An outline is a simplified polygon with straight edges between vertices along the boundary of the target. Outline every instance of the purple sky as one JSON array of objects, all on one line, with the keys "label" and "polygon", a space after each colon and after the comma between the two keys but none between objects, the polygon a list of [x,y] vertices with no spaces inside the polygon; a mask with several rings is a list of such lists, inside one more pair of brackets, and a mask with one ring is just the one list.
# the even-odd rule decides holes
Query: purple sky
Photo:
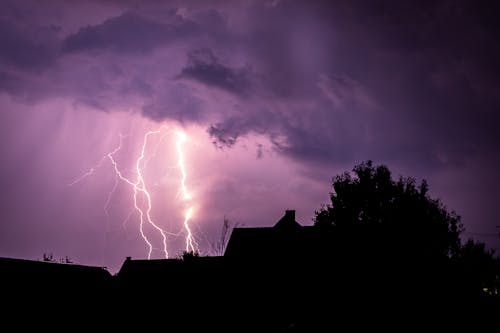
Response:
[{"label": "purple sky", "polygon": [[[332,176],[368,159],[388,166],[395,174],[428,179],[432,196],[441,198],[447,207],[462,216],[466,231],[463,236],[481,240],[500,252],[498,196],[500,151],[500,48],[499,7],[492,1],[184,1],[2,1],[0,7],[0,166],[1,201],[0,256],[36,259],[51,251],[56,258],[67,256],[82,264],[104,265],[115,271],[126,256],[147,257],[147,247],[139,233],[139,215],[133,210],[132,187],[121,181],[109,198],[116,177],[109,159],[105,158],[92,175],[71,186],[67,185],[99,163],[123,139],[123,148],[115,156],[125,175],[134,178],[135,164],[145,132],[162,128],[162,134],[151,138],[143,177],[152,197],[152,216],[161,227],[180,236],[168,236],[169,251],[172,257],[183,251],[184,233],[181,225],[186,204],[179,195],[181,174],[177,164],[176,133],[181,128],[189,139],[184,145],[187,180],[195,212],[190,224],[203,253],[210,253],[209,242],[216,239],[224,217],[247,226],[272,226],[287,209],[296,209],[299,222],[311,224],[315,209],[327,202]],[[161,240],[151,227],[144,229],[154,246],[153,257],[161,258]]]}]

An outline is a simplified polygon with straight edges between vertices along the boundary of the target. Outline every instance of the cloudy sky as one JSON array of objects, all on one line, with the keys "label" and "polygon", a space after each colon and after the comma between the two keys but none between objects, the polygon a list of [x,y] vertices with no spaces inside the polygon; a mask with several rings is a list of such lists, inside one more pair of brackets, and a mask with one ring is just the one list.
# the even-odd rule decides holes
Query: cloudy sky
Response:
[{"label": "cloudy sky", "polygon": [[[500,121],[500,53],[499,7],[492,1],[292,1],[0,1],[0,183],[3,189],[0,202],[0,256],[35,259],[52,252],[55,258],[67,256],[78,263],[119,268],[125,256],[147,258],[148,246],[140,233],[140,213],[134,209],[133,186],[118,178],[108,155],[110,151],[122,176],[136,183],[137,165],[146,132],[159,131],[148,135],[140,170],[151,199],[151,218],[166,234],[169,256],[174,257],[184,250],[186,233],[183,222],[187,208],[194,209],[189,224],[202,253],[209,253],[225,218],[244,226],[270,226],[288,209],[296,209],[299,222],[311,225],[315,210],[327,201],[332,177],[367,159],[388,166],[395,174],[429,180],[431,195],[462,216],[466,231],[463,236],[477,239],[500,251],[500,213],[498,209]],[[142,231],[152,245],[152,258],[163,257],[161,234],[146,220]],[[191,198],[184,198],[178,148],[182,148],[186,186]],[[148,198],[139,190],[137,203],[145,212]],[[188,139],[179,147],[180,132]]]}]

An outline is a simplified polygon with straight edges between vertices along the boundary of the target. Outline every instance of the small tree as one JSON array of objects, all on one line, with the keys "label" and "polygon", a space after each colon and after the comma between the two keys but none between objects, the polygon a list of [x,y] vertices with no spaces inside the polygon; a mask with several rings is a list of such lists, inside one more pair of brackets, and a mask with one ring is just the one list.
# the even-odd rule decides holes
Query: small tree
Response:
[{"label": "small tree", "polygon": [[460,250],[460,234],[463,230],[460,218],[455,212],[448,212],[443,204],[437,199],[430,198],[428,194],[428,186],[425,180],[417,185],[415,179],[401,177],[396,181],[392,179],[390,170],[384,165],[374,166],[370,160],[353,167],[353,174],[347,172],[333,178],[332,184],[333,190],[330,194],[331,203],[323,207],[315,212],[315,225],[322,226],[379,225],[386,227],[390,230],[400,232],[401,237],[408,237],[408,245],[416,247],[421,247],[416,250],[440,256],[456,256]]},{"label": "small tree", "polygon": [[218,238],[213,241],[210,241],[209,243],[211,251],[214,255],[220,256],[224,255],[225,250],[228,242],[231,230],[239,225],[238,223],[231,223],[229,219],[225,215],[222,224],[221,231]]},{"label": "small tree", "polygon": [[198,252],[190,251],[183,251],[182,256],[181,254],[181,259],[186,262],[189,262],[193,260],[194,259],[199,257],[199,253]]},{"label": "small tree", "polygon": [[53,254],[51,253],[44,253],[43,256],[43,261],[46,262],[52,262],[54,261]]}]

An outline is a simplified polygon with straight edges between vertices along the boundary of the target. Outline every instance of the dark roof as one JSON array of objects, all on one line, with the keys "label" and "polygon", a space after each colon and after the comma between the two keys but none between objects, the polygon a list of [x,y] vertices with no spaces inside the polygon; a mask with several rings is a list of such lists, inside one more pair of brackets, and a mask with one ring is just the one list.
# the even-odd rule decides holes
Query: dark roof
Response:
[{"label": "dark roof", "polygon": [[123,281],[138,280],[145,280],[149,281],[166,279],[171,281],[181,279],[187,275],[196,274],[202,274],[206,271],[211,270],[217,270],[222,261],[222,257],[191,257],[184,259],[169,259],[137,260],[127,257],[120,270],[117,275],[118,279]]},{"label": "dark roof", "polygon": [[20,283],[22,282],[37,283],[59,284],[92,285],[108,282],[112,275],[103,267],[89,266],[73,264],[29,260],[9,258],[0,258],[0,279]]},{"label": "dark roof", "polygon": [[297,257],[305,253],[313,244],[317,235],[317,228],[310,226],[303,226],[295,220],[295,211],[291,210],[287,210],[284,215],[273,227],[255,228],[234,228],[226,248],[225,257],[234,258],[254,258],[258,260],[264,257]]}]

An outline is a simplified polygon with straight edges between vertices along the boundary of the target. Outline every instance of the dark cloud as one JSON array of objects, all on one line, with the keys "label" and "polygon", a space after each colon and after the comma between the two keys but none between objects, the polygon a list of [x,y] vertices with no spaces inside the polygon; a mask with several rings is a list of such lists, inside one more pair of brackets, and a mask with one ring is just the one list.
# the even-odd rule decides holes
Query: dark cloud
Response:
[{"label": "dark cloud", "polygon": [[120,94],[126,95],[137,94],[141,96],[152,96],[154,92],[154,88],[147,82],[141,78],[139,77],[133,77],[128,81],[123,84],[120,88]]},{"label": "dark cloud", "polygon": [[[414,164],[421,160],[433,168],[444,168],[461,164],[471,156],[495,151],[499,138],[500,78],[500,31],[496,16],[499,5],[485,1],[471,2],[461,1],[398,2],[382,1],[319,1],[304,3],[299,1],[259,2],[237,6],[204,4],[139,6],[132,8],[125,4],[118,14],[83,26],[68,34],[61,23],[47,16],[44,20],[17,3],[11,3],[0,20],[1,61],[0,90],[30,100],[51,96],[66,97],[101,110],[121,109],[125,105],[135,105],[145,116],[158,121],[172,119],[183,122],[206,123],[209,132],[219,146],[233,146],[240,137],[253,133],[267,135],[281,153],[304,163],[328,164],[362,158],[367,155]],[[26,24],[34,14],[37,18],[32,25]]]},{"label": "dark cloud", "polygon": [[[145,6],[133,10],[125,9],[123,13],[77,29],[75,33],[65,34],[53,27],[52,35],[40,33],[44,29],[27,28],[26,24],[18,26],[11,20],[0,20],[0,40],[7,48],[1,48],[0,57],[4,70],[0,70],[0,90],[32,102],[53,97],[73,98],[75,107],[83,105],[99,110],[130,109],[132,105],[146,116],[157,121],[172,119],[183,122],[199,122],[207,117],[201,106],[202,98],[195,96],[190,88],[182,82],[175,80],[186,64],[186,50],[195,45],[211,44],[215,40],[224,42],[228,39],[227,18],[219,10],[207,9],[185,12],[175,7],[163,6],[152,8]],[[224,65],[214,56],[212,63],[205,63],[208,70],[191,51],[191,67],[185,68],[185,77],[208,85],[214,84],[220,88],[243,95],[249,86],[247,79],[248,68],[233,68]],[[11,12],[22,12],[26,21],[30,18],[22,4],[12,3]],[[44,23],[40,26],[54,27],[57,20],[48,17],[40,18],[40,12],[36,18]],[[18,69],[37,69],[37,73],[18,73]]]},{"label": "dark cloud", "polygon": [[329,77],[323,74],[318,77],[315,94],[308,99],[284,99],[275,96],[265,101],[256,101],[251,108],[243,108],[237,117],[232,117],[211,126],[208,131],[213,138],[216,145],[220,147],[230,147],[235,144],[239,137],[252,133],[263,134],[268,136],[277,151],[295,160],[324,164],[355,159],[367,151],[366,147],[371,145],[368,133],[377,115],[377,106],[375,101],[370,98],[359,83],[347,76]]},{"label": "dark cloud", "polygon": [[141,53],[150,51],[155,48],[163,47],[176,40],[182,39],[188,36],[201,33],[198,25],[193,22],[176,17],[168,23],[164,22],[159,22],[148,18],[142,17],[136,13],[128,12],[116,17],[110,18],[101,24],[80,29],[77,33],[69,36],[63,41],[62,48],[64,52],[76,52],[102,50],[109,50],[117,52],[122,52]]},{"label": "dark cloud", "polygon": [[7,72],[0,71],[0,90],[3,91],[7,92],[11,94],[18,91],[23,88],[24,85],[22,81],[16,76]]},{"label": "dark cloud", "polygon": [[500,139],[496,124],[500,123],[500,98],[499,61],[498,25],[489,11],[498,11],[498,5],[488,7],[485,2],[472,3],[457,1],[412,2],[396,3],[390,1],[364,2],[360,1],[318,2],[308,4],[293,2],[281,2],[276,8],[254,6],[249,12],[250,18],[260,23],[250,27],[245,36],[256,70],[263,75],[254,88],[256,98],[242,107],[236,123],[232,118],[214,125],[209,131],[220,145],[232,145],[237,138],[254,131],[280,135],[280,151],[298,160],[327,164],[361,159],[374,156],[386,161],[399,161],[409,165],[425,164],[430,170],[458,166],[474,156],[496,151],[496,144]]},{"label": "dark cloud", "polygon": [[210,125],[207,131],[212,138],[214,145],[220,148],[229,148],[236,144],[238,139],[249,134],[258,134],[267,135],[277,148],[282,148],[280,145],[281,141],[276,138],[283,136],[281,133],[285,132],[285,128],[289,125],[286,115],[282,115],[278,113],[268,109],[264,106],[259,108],[259,112],[253,113],[249,110],[244,109],[239,111],[239,115],[225,118],[223,121]]},{"label": "dark cloud", "polygon": [[203,123],[206,119],[207,113],[203,105],[203,101],[195,96],[193,96],[189,88],[183,85],[175,85],[174,87],[170,86],[164,87],[163,91],[152,99],[142,107],[142,113],[149,118],[160,122],[166,119],[175,120],[181,123]]},{"label": "dark cloud", "polygon": [[221,63],[219,59],[214,54],[211,49],[205,48],[191,51],[188,55],[188,63],[187,67],[183,68],[179,77],[192,79],[200,82],[206,85],[216,87],[241,96],[249,94],[251,69],[248,67],[236,68],[232,68]]},{"label": "dark cloud", "polygon": [[227,121],[224,123],[220,123],[212,125],[208,128],[208,132],[210,136],[214,139],[213,143],[220,148],[224,148],[225,147],[229,148],[233,146],[236,142],[241,133],[242,129],[239,125],[236,120],[232,119]]},{"label": "dark cloud", "polygon": [[0,63],[4,66],[11,66],[18,69],[29,70],[35,70],[42,69],[50,65],[55,61],[57,54],[56,36],[58,28],[54,26],[24,26],[10,20],[0,18]]}]

